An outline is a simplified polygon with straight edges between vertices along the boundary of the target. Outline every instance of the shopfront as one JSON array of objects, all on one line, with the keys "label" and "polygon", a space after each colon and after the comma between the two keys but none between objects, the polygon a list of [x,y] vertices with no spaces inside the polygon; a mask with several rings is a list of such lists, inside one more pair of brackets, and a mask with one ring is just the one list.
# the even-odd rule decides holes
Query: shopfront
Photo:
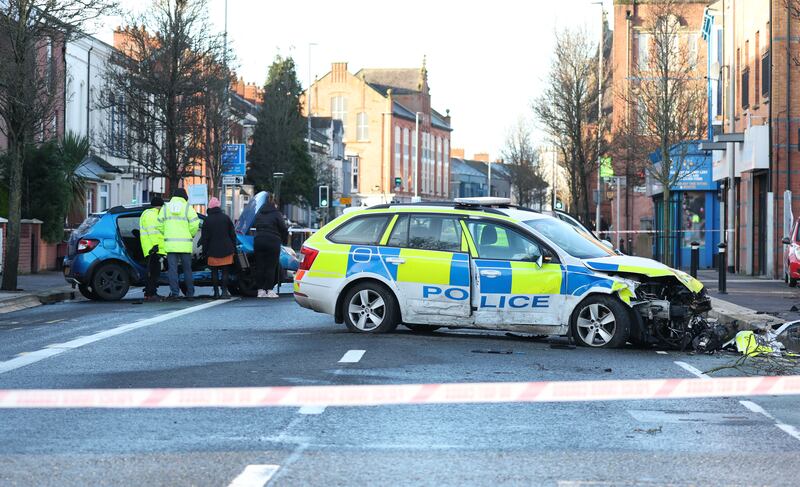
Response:
[{"label": "shopfront", "polygon": [[[680,170],[680,175],[672,188],[670,196],[671,232],[669,232],[668,245],[672,246],[672,262],[668,264],[679,268],[689,268],[691,260],[691,242],[698,242],[700,246],[699,268],[710,268],[714,266],[714,258],[720,238],[719,221],[720,204],[718,197],[718,183],[712,180],[712,166],[711,157],[699,149],[698,143],[687,143],[673,147],[672,152],[673,165]],[[654,198],[656,235],[660,237],[664,235],[663,210],[664,200],[662,187],[650,177],[648,181],[648,193]],[[660,259],[663,254],[665,238],[655,238],[654,258]],[[657,167],[660,163],[660,155],[653,153],[650,159]]]}]

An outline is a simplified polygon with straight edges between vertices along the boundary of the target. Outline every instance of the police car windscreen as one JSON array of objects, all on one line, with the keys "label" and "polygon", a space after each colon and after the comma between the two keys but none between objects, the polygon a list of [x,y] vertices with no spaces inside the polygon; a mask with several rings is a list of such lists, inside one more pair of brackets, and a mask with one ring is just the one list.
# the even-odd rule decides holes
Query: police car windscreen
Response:
[{"label": "police car windscreen", "polygon": [[578,228],[553,218],[542,218],[523,222],[528,226],[539,232],[550,240],[563,250],[574,257],[582,259],[606,257],[615,255],[613,251],[604,245],[598,240],[582,231]]}]

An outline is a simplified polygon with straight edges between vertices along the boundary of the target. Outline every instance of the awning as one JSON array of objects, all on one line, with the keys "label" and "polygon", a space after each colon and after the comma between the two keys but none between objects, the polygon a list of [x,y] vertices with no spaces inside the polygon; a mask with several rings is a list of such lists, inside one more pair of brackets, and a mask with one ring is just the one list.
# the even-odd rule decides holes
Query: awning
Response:
[{"label": "awning", "polygon": [[78,176],[89,181],[98,182],[111,181],[116,179],[116,174],[121,174],[122,171],[98,156],[94,155],[88,155],[81,164],[75,171]]}]

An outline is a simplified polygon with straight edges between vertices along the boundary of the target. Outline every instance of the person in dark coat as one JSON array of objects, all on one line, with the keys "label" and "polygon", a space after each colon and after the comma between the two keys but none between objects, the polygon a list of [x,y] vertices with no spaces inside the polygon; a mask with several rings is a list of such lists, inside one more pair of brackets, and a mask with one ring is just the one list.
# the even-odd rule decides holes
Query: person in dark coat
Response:
[{"label": "person in dark coat", "polygon": [[288,237],[288,230],[284,217],[271,199],[263,205],[256,216],[254,223],[256,230],[256,236],[254,242],[254,249],[256,264],[256,274],[259,298],[277,298],[278,294],[273,291],[279,262],[281,247]]},{"label": "person in dark coat", "polygon": [[213,197],[209,202],[207,216],[203,224],[200,243],[207,258],[208,265],[211,270],[214,298],[220,298],[219,270],[222,270],[222,298],[226,299],[230,297],[228,289],[229,268],[232,264],[236,250],[237,239],[234,226],[230,218],[222,212],[219,199]]}]

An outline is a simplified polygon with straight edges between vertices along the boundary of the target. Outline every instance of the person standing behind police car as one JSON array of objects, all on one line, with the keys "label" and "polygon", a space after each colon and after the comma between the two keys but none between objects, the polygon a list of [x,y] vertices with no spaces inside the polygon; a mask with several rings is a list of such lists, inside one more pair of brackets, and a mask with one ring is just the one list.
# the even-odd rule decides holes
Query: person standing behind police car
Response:
[{"label": "person standing behind police car", "polygon": [[168,299],[179,299],[180,293],[178,267],[180,263],[183,270],[186,287],[186,297],[191,299],[194,295],[194,289],[191,265],[192,261],[193,239],[199,228],[199,218],[193,208],[189,205],[187,192],[182,188],[178,188],[173,191],[171,200],[163,206],[159,213],[159,228],[164,238],[164,244],[167,255],[169,268],[168,275],[170,286],[170,295]]},{"label": "person standing behind police car", "polygon": [[144,293],[145,297],[145,301],[157,301],[160,299],[157,293],[158,281],[161,271],[161,258],[166,255],[163,237],[159,228],[158,216],[161,208],[164,203],[162,197],[156,196],[150,200],[150,208],[146,209],[142,214],[139,221],[140,241],[144,255],[147,261],[147,278]]},{"label": "person standing behind police car", "polygon": [[255,219],[256,236],[254,242],[254,250],[256,262],[256,275],[259,298],[277,298],[278,296],[273,289],[279,261],[281,246],[288,236],[288,229],[284,217],[271,199],[265,203],[261,208]]},{"label": "person standing behind police car", "polygon": [[207,258],[207,263],[211,270],[214,298],[220,297],[219,288],[219,271],[222,270],[222,298],[229,298],[228,283],[229,266],[233,264],[234,254],[236,250],[237,239],[234,226],[230,218],[220,208],[221,204],[219,198],[213,197],[209,202],[207,216],[203,224],[200,241],[203,251]]}]

